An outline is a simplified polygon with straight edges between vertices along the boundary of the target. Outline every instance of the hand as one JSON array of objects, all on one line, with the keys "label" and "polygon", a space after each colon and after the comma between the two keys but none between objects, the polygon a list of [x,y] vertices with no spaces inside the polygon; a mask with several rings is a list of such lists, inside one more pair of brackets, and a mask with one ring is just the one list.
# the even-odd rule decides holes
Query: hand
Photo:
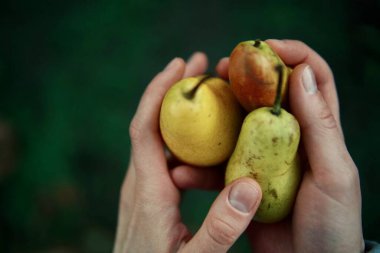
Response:
[{"label": "hand", "polygon": [[[263,224],[252,222],[247,230],[250,241],[255,252],[364,252],[361,218],[361,195],[358,171],[346,148],[340,123],[338,98],[332,73],[325,61],[315,52],[300,41],[289,41],[269,40],[267,41],[280,56],[288,66],[293,66],[294,70],[290,78],[289,90],[291,111],[300,122],[303,150],[306,158],[304,174],[291,217],[281,222],[274,224]],[[206,174],[199,170],[182,169],[175,173],[181,175],[172,178],[181,189],[196,188],[206,189],[219,188],[211,183],[217,180],[215,175]],[[228,78],[228,58],[223,58],[217,66],[219,74],[226,79]]]},{"label": "hand", "polygon": [[[181,165],[169,170],[163,142],[160,135],[159,126],[159,114],[161,103],[166,92],[172,84],[184,77],[201,74],[207,69],[207,59],[204,54],[196,53],[186,65],[182,59],[176,58],[160,73],[156,76],[148,86],[143,96],[130,126],[130,133],[132,148],[130,163],[121,191],[118,225],[114,253],[129,252],[226,252],[244,231],[252,219],[261,199],[261,191],[259,186],[254,180],[247,178],[240,179],[225,188],[216,199],[199,231],[193,237],[182,222],[179,207],[181,197],[180,191],[171,178],[175,178],[185,186],[188,178],[194,180],[197,175],[203,175],[202,179],[212,176],[219,175],[224,176],[221,169],[218,175],[215,168],[204,168],[200,169],[185,165]],[[223,178],[216,176],[219,180]],[[202,174],[197,173],[202,170]]]}]

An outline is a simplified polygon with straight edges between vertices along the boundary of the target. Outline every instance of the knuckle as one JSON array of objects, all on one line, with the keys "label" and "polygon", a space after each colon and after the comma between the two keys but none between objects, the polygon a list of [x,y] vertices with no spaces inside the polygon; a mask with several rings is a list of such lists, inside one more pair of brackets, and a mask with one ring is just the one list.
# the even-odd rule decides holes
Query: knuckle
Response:
[{"label": "knuckle", "polygon": [[334,165],[330,168],[326,167],[327,168],[321,167],[318,169],[318,173],[315,173],[316,179],[317,184],[319,189],[339,202],[344,203],[351,203],[353,194],[360,190],[360,186],[359,173],[356,166],[348,154],[342,154],[340,157],[342,160],[337,159]]},{"label": "knuckle", "polygon": [[[329,192],[331,197],[333,198],[338,202],[344,205],[350,205],[355,197],[360,195],[360,184],[358,176],[358,173],[353,170],[347,169],[346,167],[347,170],[338,177],[339,176],[336,176],[332,183],[327,189],[331,190]],[[330,189],[329,188],[333,188],[334,189]]]},{"label": "knuckle", "polygon": [[345,173],[342,173],[339,184],[340,188],[345,189],[349,189],[353,187],[356,187],[359,183],[359,175],[357,170],[356,167],[354,168],[346,168]]},{"label": "knuckle", "polygon": [[212,219],[211,219],[207,226],[206,226],[209,237],[218,245],[226,246],[231,245],[232,245],[237,238],[238,237],[238,233],[237,229],[221,218],[216,217]]},{"label": "knuckle", "polygon": [[337,127],[337,123],[335,118],[331,111],[325,103],[318,115],[318,119],[320,120],[321,124],[322,127],[326,129],[336,129]]}]

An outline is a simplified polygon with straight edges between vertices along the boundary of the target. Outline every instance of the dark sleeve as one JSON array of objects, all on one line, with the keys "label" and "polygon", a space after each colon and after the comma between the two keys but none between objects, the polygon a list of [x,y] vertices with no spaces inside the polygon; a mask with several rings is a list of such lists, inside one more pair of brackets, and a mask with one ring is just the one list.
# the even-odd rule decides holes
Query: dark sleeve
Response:
[{"label": "dark sleeve", "polygon": [[365,243],[365,253],[380,253],[380,244],[374,241],[370,241],[366,240]]}]

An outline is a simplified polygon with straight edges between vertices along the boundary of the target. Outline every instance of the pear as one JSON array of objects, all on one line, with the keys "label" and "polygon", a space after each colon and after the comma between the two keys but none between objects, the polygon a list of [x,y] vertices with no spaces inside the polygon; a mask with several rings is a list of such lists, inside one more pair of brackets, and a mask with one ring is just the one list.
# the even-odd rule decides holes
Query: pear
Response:
[{"label": "pear", "polygon": [[162,103],[160,114],[160,128],[163,139],[169,149],[175,157],[184,162],[192,165],[201,166],[211,166],[219,164],[227,160],[233,152],[239,133],[243,119],[242,110],[229,85],[226,81],[220,78],[203,75],[199,76],[186,78],[173,85],[166,93]]},{"label": "pear", "polygon": [[276,66],[280,65],[284,67],[282,90],[282,102],[286,96],[287,90],[287,85],[288,77],[292,70],[286,66],[279,56],[275,52],[266,42],[259,40],[250,40],[239,43],[231,52],[229,66],[229,77],[232,90],[242,106],[249,112],[257,108],[267,106],[272,106],[275,99],[277,87],[278,74],[275,70]]},{"label": "pear", "polygon": [[241,177],[249,177],[253,178],[260,184],[262,191],[262,200],[254,219],[260,222],[271,223],[279,221],[288,215],[292,208],[296,195],[301,176],[300,164],[297,152],[300,140],[300,128],[298,122],[294,116],[281,108],[281,99],[282,67],[280,66],[278,71],[280,72],[275,105],[272,107],[262,107],[249,113],[244,120],[236,147],[227,165],[225,178],[227,184]]}]

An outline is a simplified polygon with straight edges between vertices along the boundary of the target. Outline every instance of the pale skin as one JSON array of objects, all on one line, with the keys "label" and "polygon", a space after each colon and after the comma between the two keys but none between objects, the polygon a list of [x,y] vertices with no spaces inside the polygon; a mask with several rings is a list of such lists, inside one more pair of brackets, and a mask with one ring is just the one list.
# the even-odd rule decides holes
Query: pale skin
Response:
[{"label": "pale skin", "polygon": [[[289,91],[289,99],[290,109],[300,123],[302,140],[302,152],[305,156],[304,173],[292,214],[284,221],[274,224],[262,224],[251,221],[261,200],[261,191],[259,186],[253,179],[243,178],[223,187],[223,168],[198,168],[178,163],[169,163],[159,131],[159,110],[164,95],[171,85],[184,77],[202,74],[207,70],[207,57],[202,53],[196,53],[186,64],[182,59],[176,58],[152,80],[144,93],[130,127],[130,133],[132,148],[130,163],[121,191],[118,225],[114,253],[137,252],[227,252],[241,234],[246,232],[254,252],[364,252],[361,217],[361,196],[358,170],[346,148],[339,117],[339,105],[333,75],[326,62],[314,51],[302,42],[287,40],[267,40],[288,66],[292,66],[294,70],[290,78]],[[179,206],[181,199],[181,190],[194,189],[221,190],[211,207],[202,225],[196,233],[191,234],[182,221]],[[228,58],[222,58],[216,68],[220,77],[228,79]]]}]

